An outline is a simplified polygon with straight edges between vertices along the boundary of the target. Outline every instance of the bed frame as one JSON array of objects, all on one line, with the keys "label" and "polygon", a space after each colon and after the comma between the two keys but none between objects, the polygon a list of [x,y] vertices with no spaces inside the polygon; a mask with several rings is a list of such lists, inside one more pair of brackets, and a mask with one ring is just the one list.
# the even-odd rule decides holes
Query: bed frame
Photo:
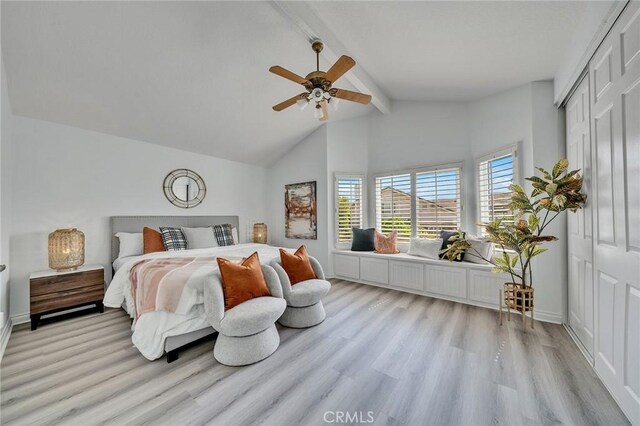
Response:
[{"label": "bed frame", "polygon": [[[239,220],[238,216],[114,216],[110,218],[111,244],[111,263],[117,258],[119,251],[119,239],[114,236],[118,232],[141,232],[144,226],[157,229],[161,226],[184,227],[203,227],[224,224],[230,224],[239,230]],[[167,362],[170,363],[178,359],[179,350],[199,340],[203,340],[217,332],[211,327],[207,327],[202,329],[193,331],[185,334],[168,337],[165,341],[165,350]]]}]

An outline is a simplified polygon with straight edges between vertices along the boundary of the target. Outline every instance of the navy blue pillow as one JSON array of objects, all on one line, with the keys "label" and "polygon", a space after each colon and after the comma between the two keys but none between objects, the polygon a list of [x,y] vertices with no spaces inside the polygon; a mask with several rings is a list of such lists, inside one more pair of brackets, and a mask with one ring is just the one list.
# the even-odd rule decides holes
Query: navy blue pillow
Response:
[{"label": "navy blue pillow", "polygon": [[[453,237],[458,235],[458,231],[441,231],[440,236],[443,241],[441,248],[442,250],[446,249],[449,244],[452,244],[449,240]],[[452,261],[456,261],[460,262],[464,260],[464,252],[457,257]],[[439,256],[441,259],[446,257],[444,253],[440,253]],[[467,234],[463,232],[462,234],[464,238]]]},{"label": "navy blue pillow", "polygon": [[352,229],[352,244],[351,251],[375,251],[375,228],[366,229],[362,229],[354,227]]}]

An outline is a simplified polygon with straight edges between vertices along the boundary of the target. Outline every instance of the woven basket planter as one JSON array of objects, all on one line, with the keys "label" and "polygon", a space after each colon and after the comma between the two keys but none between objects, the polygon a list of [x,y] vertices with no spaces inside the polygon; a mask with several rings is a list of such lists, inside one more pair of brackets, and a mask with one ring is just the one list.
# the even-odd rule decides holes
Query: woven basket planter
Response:
[{"label": "woven basket planter", "polygon": [[531,320],[530,324],[532,329],[534,328],[534,320],[533,316],[534,306],[534,289],[531,287],[523,287],[518,284],[512,283],[505,283],[503,290],[499,293],[500,313],[500,323],[502,326],[502,317],[503,305],[506,306],[508,314],[508,319],[510,322],[511,316],[511,309],[520,312],[522,316],[523,329],[526,333],[526,313],[529,312]]}]

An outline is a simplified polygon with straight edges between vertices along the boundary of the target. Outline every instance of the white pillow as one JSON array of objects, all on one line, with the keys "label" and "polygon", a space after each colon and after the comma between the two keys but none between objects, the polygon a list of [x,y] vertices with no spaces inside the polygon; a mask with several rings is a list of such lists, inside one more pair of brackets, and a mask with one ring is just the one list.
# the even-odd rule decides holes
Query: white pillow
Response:
[{"label": "white pillow", "polygon": [[465,255],[464,260],[469,262],[479,264],[489,264],[479,256],[481,256],[487,259],[491,259],[494,254],[494,245],[488,239],[480,237],[469,236],[466,239],[471,246],[471,248],[467,249]]},{"label": "white pillow", "polygon": [[439,252],[441,248],[443,241],[442,239],[429,239],[411,238],[408,254],[427,258],[432,259],[439,259]]},{"label": "white pillow", "polygon": [[119,232],[115,234],[119,241],[119,253],[118,258],[142,255],[144,251],[143,246],[143,233],[131,233]]},{"label": "white pillow", "polygon": [[187,242],[187,249],[199,249],[206,248],[219,247],[213,231],[212,227],[201,227],[199,228],[180,228]]},{"label": "white pillow", "polygon": [[235,244],[239,244],[238,231],[239,230],[235,227],[232,227],[232,236],[234,243]]}]

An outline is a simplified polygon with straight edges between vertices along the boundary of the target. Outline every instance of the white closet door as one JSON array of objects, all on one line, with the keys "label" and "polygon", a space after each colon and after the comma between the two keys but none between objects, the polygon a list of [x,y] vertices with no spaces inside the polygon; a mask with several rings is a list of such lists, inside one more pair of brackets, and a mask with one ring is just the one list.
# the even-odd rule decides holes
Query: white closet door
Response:
[{"label": "white closet door", "polygon": [[593,249],[592,226],[592,211],[593,210],[591,180],[592,173],[591,160],[590,116],[589,80],[587,75],[582,81],[567,103],[566,108],[566,125],[567,157],[572,169],[580,169],[584,179],[584,191],[589,195],[585,207],[574,214],[568,214],[568,235],[569,307],[569,324],[589,354],[593,357],[594,319]]},{"label": "white closet door", "polygon": [[594,142],[594,247],[595,319],[594,360],[596,370],[617,401],[633,423],[640,424],[640,2],[630,2],[618,20],[590,63],[592,138]]}]

